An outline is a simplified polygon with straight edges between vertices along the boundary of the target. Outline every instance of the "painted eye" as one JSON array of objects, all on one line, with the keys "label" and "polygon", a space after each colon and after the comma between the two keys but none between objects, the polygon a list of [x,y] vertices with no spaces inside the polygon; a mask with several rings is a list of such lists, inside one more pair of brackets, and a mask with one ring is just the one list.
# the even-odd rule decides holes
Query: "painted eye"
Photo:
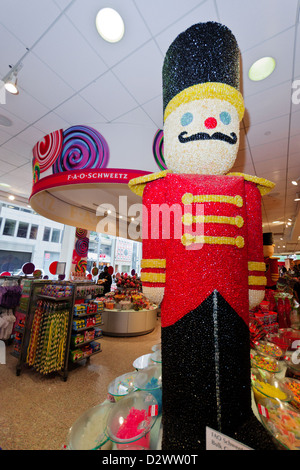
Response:
[{"label": "painted eye", "polygon": [[230,124],[231,120],[231,117],[229,113],[224,111],[225,112],[221,112],[219,117],[220,117],[221,122],[226,125]]},{"label": "painted eye", "polygon": [[193,120],[193,114],[189,112],[188,112],[184,114],[183,115],[181,118],[181,124],[182,126],[186,126],[190,124]]}]

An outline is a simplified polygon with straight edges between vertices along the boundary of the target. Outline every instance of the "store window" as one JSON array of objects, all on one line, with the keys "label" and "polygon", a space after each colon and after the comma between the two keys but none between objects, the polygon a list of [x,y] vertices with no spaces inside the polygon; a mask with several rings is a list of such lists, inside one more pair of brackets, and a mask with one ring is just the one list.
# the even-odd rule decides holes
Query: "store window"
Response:
[{"label": "store window", "polygon": [[8,251],[4,250],[0,250],[0,273],[4,271],[8,271],[15,275],[19,275],[23,265],[24,264],[31,261],[32,254],[28,252]]},{"label": "store window", "polygon": [[60,237],[60,233],[62,232],[58,229],[53,229],[52,231],[51,242],[55,243],[59,243]]},{"label": "store window", "polygon": [[17,233],[17,237],[22,238],[27,238],[28,228],[29,228],[29,224],[24,222],[19,222]]},{"label": "store window", "polygon": [[50,240],[50,236],[51,228],[47,227],[44,227],[43,241],[48,241]]},{"label": "store window", "polygon": [[29,238],[35,240],[37,237],[38,229],[38,225],[33,225],[32,223],[30,230]]},{"label": "store window", "polygon": [[3,231],[3,235],[12,236],[14,236],[16,224],[16,220],[6,219]]}]

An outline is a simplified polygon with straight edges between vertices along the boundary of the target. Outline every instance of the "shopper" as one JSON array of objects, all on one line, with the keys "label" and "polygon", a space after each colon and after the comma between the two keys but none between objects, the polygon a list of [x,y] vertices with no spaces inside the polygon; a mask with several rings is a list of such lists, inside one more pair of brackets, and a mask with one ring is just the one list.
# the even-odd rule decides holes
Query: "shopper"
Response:
[{"label": "shopper", "polygon": [[109,292],[110,292],[112,281],[112,277],[108,270],[108,266],[105,266],[103,272],[101,272],[99,276],[99,280],[105,280],[103,281],[105,282],[101,283],[104,287],[103,295],[104,293],[104,295]]}]

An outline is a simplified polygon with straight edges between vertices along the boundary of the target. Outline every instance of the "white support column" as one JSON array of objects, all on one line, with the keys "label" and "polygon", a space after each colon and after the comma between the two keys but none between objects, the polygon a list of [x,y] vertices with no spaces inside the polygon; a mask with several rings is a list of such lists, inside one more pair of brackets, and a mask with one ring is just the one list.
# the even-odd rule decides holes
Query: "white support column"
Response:
[{"label": "white support column", "polygon": [[65,277],[66,281],[70,279],[70,274],[72,262],[72,258],[74,246],[76,228],[72,226],[65,225],[61,249],[60,257],[59,261],[61,262],[65,262],[66,264]]}]

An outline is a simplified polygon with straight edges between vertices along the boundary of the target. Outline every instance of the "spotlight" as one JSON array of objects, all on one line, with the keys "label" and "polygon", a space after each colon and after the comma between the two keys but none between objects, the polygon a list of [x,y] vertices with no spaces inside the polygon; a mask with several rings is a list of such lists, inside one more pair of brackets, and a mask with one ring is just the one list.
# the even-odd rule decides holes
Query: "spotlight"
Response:
[{"label": "spotlight", "polygon": [[19,94],[19,91],[17,85],[17,74],[14,72],[13,72],[6,81],[4,87],[5,85],[5,89],[10,93],[15,95]]}]

